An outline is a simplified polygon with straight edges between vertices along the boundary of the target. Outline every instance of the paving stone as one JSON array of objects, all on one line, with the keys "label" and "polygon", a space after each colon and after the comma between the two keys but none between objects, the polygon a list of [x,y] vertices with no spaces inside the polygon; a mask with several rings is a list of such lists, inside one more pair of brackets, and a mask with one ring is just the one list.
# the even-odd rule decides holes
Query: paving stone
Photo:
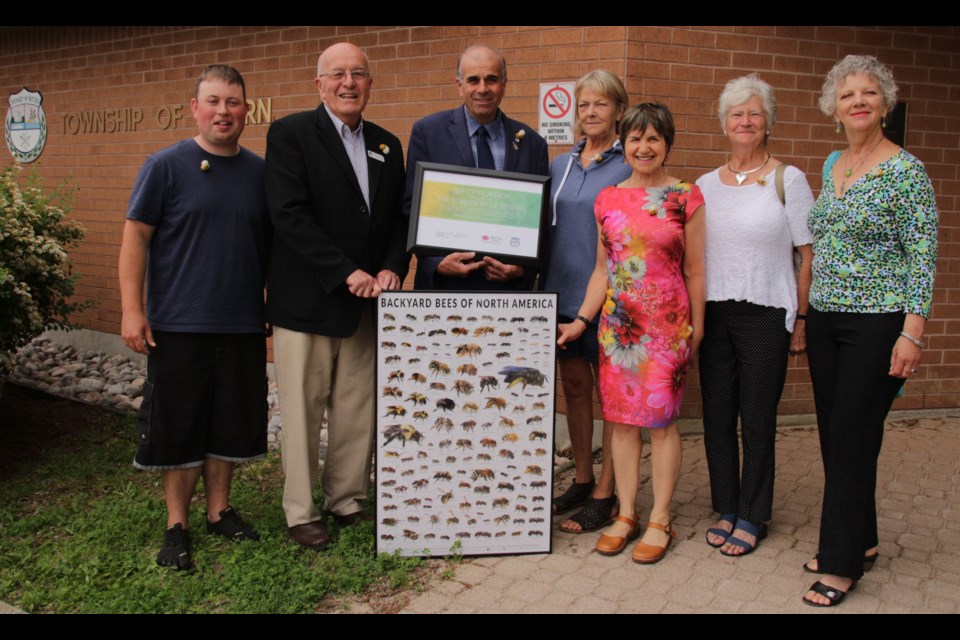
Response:
[{"label": "paving stone", "polygon": [[456,568],[454,579],[463,583],[472,585],[480,583],[492,574],[489,568],[481,566],[473,562],[463,564]]},{"label": "paving stone", "polygon": [[688,584],[683,584],[674,588],[666,594],[666,598],[669,603],[681,605],[691,610],[705,610],[716,596],[715,592],[709,589],[692,586]]},{"label": "paving stone", "polygon": [[443,612],[444,614],[465,615],[470,615],[480,613],[476,608],[476,607],[460,600],[451,603]]},{"label": "paving stone", "polygon": [[451,599],[434,591],[429,591],[420,595],[411,601],[405,608],[408,612],[425,614],[440,613],[451,603]]},{"label": "paving stone", "polygon": [[520,580],[506,590],[505,595],[527,602],[533,602],[539,600],[552,591],[551,587],[541,582],[537,582],[532,580]]},{"label": "paving stone", "polygon": [[574,600],[569,606],[566,612],[582,614],[595,614],[612,613],[618,608],[616,604],[589,595]]}]

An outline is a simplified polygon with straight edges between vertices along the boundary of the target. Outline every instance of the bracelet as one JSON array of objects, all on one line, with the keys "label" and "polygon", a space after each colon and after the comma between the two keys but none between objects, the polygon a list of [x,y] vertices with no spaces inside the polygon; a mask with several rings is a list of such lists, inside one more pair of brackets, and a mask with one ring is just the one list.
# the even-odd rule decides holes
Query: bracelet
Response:
[{"label": "bracelet", "polygon": [[582,321],[586,326],[590,326],[590,321],[582,315],[578,314],[575,319]]},{"label": "bracelet", "polygon": [[925,342],[921,340],[910,335],[903,331],[901,331],[899,336],[906,338],[910,342],[922,349],[926,347]]},{"label": "bracelet", "polygon": [[797,313],[795,317],[796,320],[806,320],[808,315],[804,314]]}]

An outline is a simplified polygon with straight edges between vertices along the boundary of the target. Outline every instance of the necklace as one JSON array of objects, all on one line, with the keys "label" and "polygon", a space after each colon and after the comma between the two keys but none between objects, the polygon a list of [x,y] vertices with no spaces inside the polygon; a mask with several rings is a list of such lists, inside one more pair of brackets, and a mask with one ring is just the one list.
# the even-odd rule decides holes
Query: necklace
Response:
[{"label": "necklace", "polygon": [[732,168],[728,162],[727,166],[728,170],[733,173],[737,182],[738,186],[742,186],[749,174],[754,173],[764,168],[768,163],[771,157],[769,152],[764,162],[759,166],[753,169],[740,171],[737,171]]},{"label": "necklace", "polygon": [[[840,194],[842,195],[845,191],[847,180],[855,171],[859,170],[860,166],[864,163],[866,159],[872,155],[872,154],[883,140],[884,136],[881,136],[865,155],[860,159],[854,167],[851,167],[848,161],[848,165],[843,173],[844,177],[840,186]],[[853,154],[849,152],[846,159],[849,160],[849,156]]]}]

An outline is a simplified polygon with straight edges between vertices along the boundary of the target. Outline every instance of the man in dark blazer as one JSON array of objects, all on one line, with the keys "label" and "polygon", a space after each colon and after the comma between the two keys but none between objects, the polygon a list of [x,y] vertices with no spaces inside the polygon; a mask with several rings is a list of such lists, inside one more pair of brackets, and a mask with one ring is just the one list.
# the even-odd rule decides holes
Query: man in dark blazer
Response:
[{"label": "man in dark blazer", "polygon": [[385,130],[362,119],[372,82],[368,60],[360,48],[345,42],[328,47],[319,58],[316,84],[323,103],[314,111],[294,114],[272,123],[267,138],[265,183],[270,214],[275,227],[267,289],[266,319],[274,328],[274,351],[282,421],[281,442],[285,482],[283,505],[291,535],[302,546],[321,550],[330,543],[311,495],[318,479],[319,439],[325,409],[328,417],[328,448],[323,471],[324,511],[345,526],[373,518],[359,506],[368,491],[375,417],[374,399],[375,339],[373,299],[383,290],[400,289],[409,259],[404,249],[405,221],[400,210],[405,178],[400,140]]},{"label": "man in dark blazer", "polygon": [[[506,61],[498,50],[486,45],[472,45],[461,54],[457,67],[457,84],[463,105],[452,110],[435,113],[420,120],[413,127],[408,147],[407,179],[404,200],[404,213],[409,216],[417,162],[430,162],[541,175],[548,175],[547,143],[536,131],[517,121],[507,117],[498,109],[507,88]],[[444,257],[418,256],[415,289],[514,290],[529,290],[532,286],[536,270],[501,262],[490,257],[475,261],[475,252],[455,252]]]}]

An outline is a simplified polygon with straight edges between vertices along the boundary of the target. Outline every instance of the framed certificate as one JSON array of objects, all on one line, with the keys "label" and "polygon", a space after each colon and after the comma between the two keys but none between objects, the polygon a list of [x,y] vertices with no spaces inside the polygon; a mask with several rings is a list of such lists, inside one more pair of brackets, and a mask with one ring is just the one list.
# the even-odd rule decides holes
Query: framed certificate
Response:
[{"label": "framed certificate", "polygon": [[444,255],[457,251],[475,251],[478,258],[489,256],[515,264],[537,265],[541,262],[542,236],[549,194],[550,177],[432,163],[418,163],[413,190],[407,250],[424,255]]}]

